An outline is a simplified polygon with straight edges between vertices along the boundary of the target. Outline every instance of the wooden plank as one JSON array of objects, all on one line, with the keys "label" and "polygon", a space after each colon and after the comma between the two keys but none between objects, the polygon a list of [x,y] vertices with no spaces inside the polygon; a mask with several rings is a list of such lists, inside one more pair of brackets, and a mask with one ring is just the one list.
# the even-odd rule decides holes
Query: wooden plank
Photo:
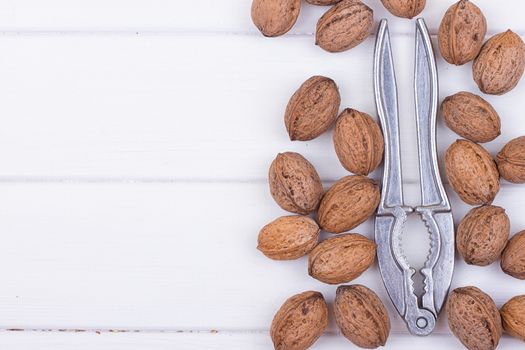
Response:
[{"label": "wooden plank", "polygon": [[[255,350],[272,348],[272,344],[269,336],[265,333],[255,333],[251,332],[239,333],[220,332],[216,333],[104,333],[100,334],[90,333],[78,333],[56,332],[49,333],[35,332],[1,332],[0,337],[0,345],[11,350],[31,350],[37,348],[43,350],[68,350],[72,348],[79,350],[131,350],[146,349],[150,350],[195,349],[251,349]],[[423,348],[444,349],[461,348],[461,343],[451,336],[439,335],[432,335],[428,337],[418,337],[395,334],[390,337],[387,344],[388,349],[417,350]],[[359,349],[341,335],[337,334],[324,334],[310,349],[314,350],[319,349]],[[520,342],[505,335],[501,340],[498,350],[514,349],[520,346]]]},{"label": "wooden plank", "polygon": [[[253,25],[250,18],[251,0],[202,0],[197,3],[189,1],[151,0],[84,0],[72,2],[65,0],[49,0],[44,2],[36,0],[18,0],[0,2],[0,30],[12,32],[25,32],[29,31],[44,32],[54,31],[67,32],[73,31],[140,32],[161,32],[200,31],[258,34],[257,30]],[[509,28],[523,33],[525,29],[521,16],[524,4],[519,0],[505,0],[505,7],[491,0],[477,0],[476,4],[486,13],[490,33],[503,31]],[[328,8],[310,5],[303,2],[300,17],[290,33],[312,35],[317,21]],[[393,22],[392,30],[399,33],[411,34],[415,31],[413,21],[396,18],[389,14],[378,0],[365,1],[374,11],[375,19],[388,18]],[[454,1],[430,1],[421,16],[426,19],[432,32],[436,33],[441,19],[446,10]]]},{"label": "wooden plank", "polygon": [[[2,269],[2,283],[0,287],[0,328],[166,330],[170,331],[191,330],[210,331],[267,330],[275,311],[287,297],[305,290],[320,290],[331,304],[336,287],[319,282],[307,276],[307,258],[289,262],[275,262],[266,258],[255,249],[258,230],[266,223],[284,213],[272,202],[265,184],[236,183],[94,184],[0,184],[0,227],[4,240],[0,248],[0,265]],[[525,284],[501,272],[497,263],[485,268],[469,266],[458,260],[453,286],[476,285],[488,292],[500,306],[512,296],[525,293]],[[525,219],[522,214],[523,186],[505,187],[495,202],[505,206],[511,219],[513,233],[525,226]],[[354,282],[364,284],[374,289],[388,306],[392,320],[394,333],[406,333],[405,327],[388,300],[375,265]],[[426,255],[422,244],[427,236],[420,222],[415,219],[408,224],[404,249],[416,266],[418,257]],[[452,196],[456,218],[461,218],[467,208]],[[414,202],[418,190],[416,186],[406,186],[407,202]],[[371,221],[353,231],[373,236]],[[442,334],[449,332],[442,316],[436,332]],[[329,331],[336,331],[333,321]]]},{"label": "wooden plank", "polygon": [[[372,74],[373,37],[352,51],[339,55],[326,54],[312,46],[308,37],[290,37],[268,40],[253,36],[189,35],[171,36],[44,36],[0,37],[0,50],[7,54],[0,56],[0,93],[3,97],[2,127],[0,131],[0,178],[4,180],[90,179],[154,181],[217,180],[264,181],[270,163],[277,153],[288,150],[298,151],[312,161],[324,179],[332,180],[347,174],[337,161],[329,132],[310,142],[289,142],[283,122],[284,109],[291,94],[309,76],[319,74],[333,77],[339,85],[342,96],[342,107],[353,107],[375,115]],[[414,182],[418,179],[412,85],[413,37],[401,36],[393,39],[400,95],[404,170],[407,181]],[[487,96],[502,116],[502,136],[486,146],[494,154],[510,139],[525,133],[525,127],[515,112],[525,109],[525,100],[518,97],[525,93],[525,82],[504,96]],[[477,91],[468,67],[452,67],[439,59],[441,97],[463,90]],[[440,154],[457,137],[439,122],[439,146]]]}]

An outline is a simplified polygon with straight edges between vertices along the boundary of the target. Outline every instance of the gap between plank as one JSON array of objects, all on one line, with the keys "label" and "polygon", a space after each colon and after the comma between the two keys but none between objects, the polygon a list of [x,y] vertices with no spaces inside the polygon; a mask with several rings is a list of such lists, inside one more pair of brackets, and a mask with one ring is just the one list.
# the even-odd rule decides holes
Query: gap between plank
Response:
[{"label": "gap between plank", "polygon": [[[0,333],[7,332],[49,333],[94,333],[98,334],[117,333],[131,333],[154,334],[226,334],[230,334],[234,335],[239,334],[268,334],[270,330],[258,330],[226,329],[222,330],[218,329],[202,330],[178,329],[155,329],[107,328],[0,328]],[[339,331],[327,331],[322,334],[332,336],[333,335],[337,336],[342,335]],[[391,335],[409,335],[408,331],[391,331]],[[448,336],[452,335],[449,332],[437,331],[433,335]]]}]

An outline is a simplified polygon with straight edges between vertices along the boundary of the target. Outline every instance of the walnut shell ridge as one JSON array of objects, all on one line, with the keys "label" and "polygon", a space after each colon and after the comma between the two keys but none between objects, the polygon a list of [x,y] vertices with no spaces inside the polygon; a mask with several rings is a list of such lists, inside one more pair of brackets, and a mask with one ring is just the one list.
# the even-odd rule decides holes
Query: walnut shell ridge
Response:
[{"label": "walnut shell ridge", "polygon": [[381,0],[384,6],[389,12],[395,16],[410,19],[416,16],[422,12],[426,4],[426,0]]},{"label": "walnut shell ridge", "polygon": [[333,140],[336,153],[341,163],[346,170],[358,175],[367,175],[377,168],[381,162],[383,157],[384,145],[383,135],[379,126],[368,114],[352,109],[345,109],[340,115],[336,123]]},{"label": "walnut shell ridge", "polygon": [[386,309],[383,303],[375,293],[367,287],[360,285],[352,285],[348,286],[338,286],[334,306],[334,313],[337,324],[344,336],[357,346],[370,349],[385,345],[390,332],[390,320]]},{"label": "walnut shell ridge", "polygon": [[328,284],[338,284],[348,282],[358,277],[374,263],[376,252],[376,244],[369,239],[359,234],[346,234],[339,236],[330,238],[319,243],[311,252],[309,256],[308,267],[308,271],[309,275],[318,280]]},{"label": "walnut shell ridge", "polygon": [[444,99],[441,105],[442,114],[446,124],[450,129],[460,136],[474,142],[482,143],[492,141],[501,134],[501,121],[499,116],[491,104],[479,96],[468,92],[463,91],[455,94]]},{"label": "walnut shell ridge", "polygon": [[449,8],[446,12],[440,24],[438,35],[438,40],[441,53],[444,59],[451,64],[462,65],[475,59],[478,55],[481,49],[487,29],[487,26],[485,17],[479,8],[469,0],[460,0]]},{"label": "walnut shell ridge", "polygon": [[294,215],[280,217],[266,225],[260,230],[257,249],[270,258],[276,260],[291,260],[296,259],[305,255],[313,249],[317,244],[319,237],[320,230],[316,222],[312,219],[305,216]]},{"label": "walnut shell ridge", "polygon": [[503,328],[508,334],[521,340],[525,342],[525,295],[522,295],[511,298],[507,303],[506,302],[500,310],[502,320]]},{"label": "walnut shell ridge", "polygon": [[465,203],[472,205],[477,205],[490,204],[494,199],[500,188],[499,173],[495,162],[488,152],[476,143],[466,140],[458,140],[447,149],[445,156],[445,166],[446,174],[450,184],[454,190]]},{"label": "walnut shell ridge", "polygon": [[334,5],[341,1],[342,0],[306,0],[307,3],[314,5],[326,6],[330,5]]},{"label": "walnut shell ridge", "polygon": [[351,175],[338,180],[325,194],[319,207],[318,216],[320,227],[327,232],[336,233],[341,233],[353,229],[368,219],[375,211],[379,203],[380,197],[380,192],[378,184],[368,177],[357,175]]},{"label": "walnut shell ridge", "polygon": [[317,172],[311,163],[298,153],[291,152],[279,153],[270,166],[269,175],[269,183],[271,195],[280,207],[285,210],[294,213],[306,215],[316,210],[323,194],[323,190],[321,181]]},{"label": "walnut shell ridge", "polygon": [[364,41],[370,35],[373,25],[373,10],[369,7],[359,0],[342,0],[324,14],[318,21],[316,29],[316,45],[329,52],[340,52],[351,49]]},{"label": "walnut shell ridge", "polygon": [[453,290],[448,299],[446,306],[449,327],[454,335],[458,338],[465,347],[470,350],[494,350],[498,344],[502,334],[502,326],[500,314],[493,300],[486,294],[476,287],[464,287]]},{"label": "walnut shell ridge", "polygon": [[510,91],[517,85],[521,78],[525,69],[525,45],[520,36],[510,30],[495,35],[488,40],[483,46],[478,56],[475,60],[472,69],[474,79],[481,91],[487,94],[500,95]]},{"label": "walnut shell ridge", "polygon": [[307,141],[316,138],[328,129],[336,120],[341,100],[338,88],[334,81],[329,78],[321,76],[313,76],[304,82],[291,98],[287,106],[285,114],[285,125],[291,140]]},{"label": "walnut shell ridge", "polygon": [[303,350],[309,347],[322,335],[328,324],[328,310],[327,305],[322,294],[314,291],[308,291],[293,296],[286,300],[274,316],[271,326],[270,333],[274,346],[275,350],[286,350],[290,349],[299,350]]},{"label": "walnut shell ridge", "polygon": [[510,232],[510,221],[504,209],[500,207],[491,205],[487,205],[471,209],[460,223],[457,230],[456,241],[458,251],[467,263],[480,266],[486,266],[496,261],[500,256],[507,243]]},{"label": "walnut shell ridge", "polygon": [[283,35],[291,29],[295,23],[300,13],[301,0],[253,0],[251,10],[251,14],[252,20],[255,25],[261,32],[264,36],[273,37]]},{"label": "walnut shell ridge", "polygon": [[501,177],[510,182],[515,183],[525,183],[525,135],[512,140],[506,144],[498,154],[496,160]]},{"label": "walnut shell ridge", "polygon": [[507,274],[518,279],[525,280],[525,230],[516,234],[509,240],[505,249],[502,254],[501,265],[502,270]]}]

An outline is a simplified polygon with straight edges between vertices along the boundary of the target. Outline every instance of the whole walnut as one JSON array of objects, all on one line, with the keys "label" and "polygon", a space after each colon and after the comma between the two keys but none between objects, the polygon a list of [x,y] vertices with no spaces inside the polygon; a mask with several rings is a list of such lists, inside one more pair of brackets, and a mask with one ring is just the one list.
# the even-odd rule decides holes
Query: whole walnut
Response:
[{"label": "whole walnut", "polygon": [[501,122],[499,116],[490,103],[479,96],[468,92],[459,92],[444,99],[441,105],[441,109],[446,125],[457,134],[471,141],[480,143],[492,141],[501,134]]},{"label": "whole walnut", "polygon": [[368,114],[352,109],[345,109],[338,118],[333,137],[334,144],[336,153],[341,163],[346,170],[358,175],[367,175],[379,166],[382,160],[384,148],[384,142],[382,133],[379,126]]},{"label": "whole walnut", "polygon": [[348,282],[358,277],[374,263],[376,252],[376,244],[369,239],[359,234],[346,234],[339,236],[330,238],[319,243],[311,252],[309,256],[308,267],[308,271],[309,275],[318,280],[330,284],[338,284]]},{"label": "whole walnut", "polygon": [[320,230],[316,222],[309,217],[297,215],[285,216],[279,218],[264,226],[261,230],[258,237],[258,244],[257,248],[265,255],[270,258],[276,260],[291,260],[296,259],[305,255],[315,247],[318,241]]},{"label": "whole walnut", "polygon": [[253,0],[251,10],[252,21],[264,36],[273,37],[282,35],[289,31],[295,23],[299,15],[300,10],[301,0]]},{"label": "whole walnut", "polygon": [[446,174],[450,184],[454,190],[465,203],[472,205],[477,205],[490,204],[494,199],[500,188],[499,173],[495,162],[488,152],[476,143],[465,140],[458,140],[447,149],[445,156],[445,166]]},{"label": "whole walnut", "polygon": [[269,184],[271,194],[279,206],[283,209],[294,213],[306,215],[316,210],[323,194],[323,190],[321,181],[313,165],[298,153],[291,152],[279,153],[270,166],[269,175]]},{"label": "whole walnut", "polygon": [[461,0],[449,7],[442,20],[439,29],[438,38],[440,50],[443,57],[447,62],[457,65],[462,65],[476,58],[481,49],[487,29],[486,19],[480,9],[474,4],[468,0]]},{"label": "whole walnut", "polygon": [[369,7],[359,0],[342,0],[330,9],[319,19],[316,29],[316,45],[329,52],[339,52],[351,49],[364,41],[370,35],[373,25],[373,10]]},{"label": "whole walnut", "polygon": [[500,256],[507,243],[510,232],[510,221],[504,209],[500,207],[491,205],[487,205],[471,209],[458,226],[456,239],[457,249],[467,263],[480,266],[486,266],[496,261]]},{"label": "whole walnut", "polygon": [[321,76],[313,76],[304,82],[291,98],[287,106],[285,114],[285,125],[291,141],[298,140],[303,141],[312,140],[327,130],[336,120],[341,100],[337,85],[332,79]]},{"label": "whole walnut", "polygon": [[410,19],[416,16],[422,12],[426,4],[426,0],[381,0],[381,1],[387,10],[394,15],[398,17],[406,18]]},{"label": "whole walnut", "polygon": [[308,348],[322,335],[328,324],[328,309],[324,298],[321,293],[313,291],[308,291],[293,296],[286,300],[275,315],[271,325],[270,333],[274,346],[275,350],[286,350],[290,349],[299,350],[303,350]]},{"label": "whole walnut", "polygon": [[370,217],[375,211],[379,204],[380,196],[380,192],[378,184],[365,176],[352,175],[343,178],[336,182],[326,193],[323,198],[319,207],[318,215],[320,227],[328,232],[339,233],[353,229]]},{"label": "whole walnut", "polygon": [[505,249],[503,252],[501,260],[501,268],[505,273],[518,279],[525,280],[525,230],[516,234],[509,240]]},{"label": "whole walnut", "polygon": [[525,44],[520,36],[509,30],[495,35],[488,40],[483,46],[481,51],[475,60],[472,69],[474,79],[481,91],[487,94],[500,95],[512,90],[519,82],[525,69]]},{"label": "whole walnut", "polygon": [[501,177],[510,182],[515,183],[525,183],[525,135],[512,140],[506,144],[498,154],[496,160]]},{"label": "whole walnut", "polygon": [[525,295],[522,295],[511,298],[507,303],[506,302],[500,310],[502,320],[503,328],[506,332],[512,336],[525,341]]},{"label": "whole walnut", "polygon": [[337,324],[344,336],[357,346],[370,349],[385,345],[390,332],[390,320],[386,309],[379,297],[370,289],[362,285],[352,285],[348,286],[338,286],[334,306],[334,314]]},{"label": "whole walnut", "polygon": [[458,338],[465,347],[470,350],[494,350],[498,344],[502,334],[502,326],[500,314],[493,300],[486,294],[476,287],[464,287],[453,290],[448,299],[446,306],[449,327],[454,335]]}]

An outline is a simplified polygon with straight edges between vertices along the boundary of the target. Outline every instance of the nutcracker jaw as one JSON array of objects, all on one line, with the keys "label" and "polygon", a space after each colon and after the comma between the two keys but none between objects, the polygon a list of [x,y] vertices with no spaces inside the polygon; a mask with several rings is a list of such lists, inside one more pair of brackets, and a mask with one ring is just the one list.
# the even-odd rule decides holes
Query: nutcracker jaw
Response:
[{"label": "nutcracker jaw", "polygon": [[[438,86],[436,65],[429,34],[423,19],[418,19],[416,26],[415,99],[419,157],[419,167],[422,204],[414,208],[404,206],[402,183],[397,92],[392,53],[387,21],[382,19],[379,29],[376,44],[374,62],[374,84],[376,103],[385,141],[385,154],[382,195],[375,222],[375,237],[378,248],[377,252],[380,271],[387,291],[398,312],[404,319],[410,332],[416,335],[428,335],[433,331],[439,313],[446,299],[452,278],[454,263],[454,228],[450,205],[440,177],[437,159],[436,136],[436,121],[438,98]],[[419,301],[414,291],[412,276],[416,272],[409,264],[402,251],[401,238],[408,215],[415,211],[420,215],[430,235],[430,251],[423,267],[420,272],[424,277],[424,294]]]}]

